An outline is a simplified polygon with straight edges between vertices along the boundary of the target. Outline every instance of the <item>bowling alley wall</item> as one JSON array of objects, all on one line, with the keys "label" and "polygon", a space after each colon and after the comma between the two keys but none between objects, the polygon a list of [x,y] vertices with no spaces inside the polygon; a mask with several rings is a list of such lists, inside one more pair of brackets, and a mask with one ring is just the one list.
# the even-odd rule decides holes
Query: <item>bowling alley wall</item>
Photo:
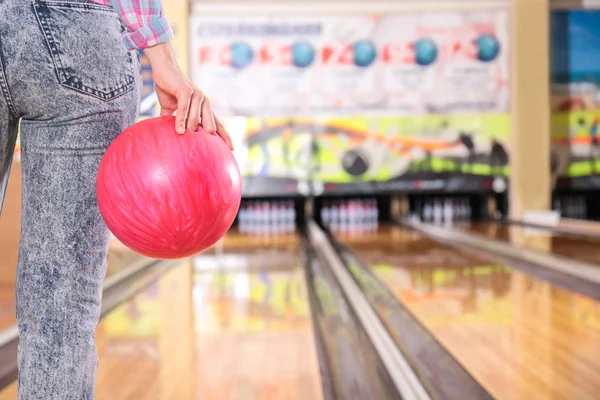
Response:
[{"label": "bowling alley wall", "polygon": [[[236,143],[236,155],[244,180],[245,197],[289,195],[412,192],[486,192],[506,190],[509,177],[510,95],[509,61],[511,57],[508,7],[477,8],[470,2],[454,1],[455,7],[401,10],[378,2],[371,7],[342,6],[343,1],[258,3],[225,1],[196,3],[187,9],[176,1],[167,9],[170,20],[175,21],[177,47],[188,67],[191,79],[209,95],[214,111],[228,128]],[[600,10],[556,9],[551,14],[552,161],[550,166],[557,185],[564,189],[600,187],[600,181],[594,177],[600,166],[597,132],[600,121]],[[158,112],[149,69],[142,109],[147,117]]]},{"label": "bowling alley wall", "polygon": [[504,9],[443,12],[379,12],[331,13],[306,11],[302,13],[273,12],[268,15],[210,15],[202,11],[190,18],[190,43],[193,80],[209,94],[215,113],[233,121],[241,140],[238,158],[244,181],[244,193],[248,196],[273,196],[278,195],[410,191],[489,191],[495,178],[504,179],[508,176],[509,84],[508,12]]}]

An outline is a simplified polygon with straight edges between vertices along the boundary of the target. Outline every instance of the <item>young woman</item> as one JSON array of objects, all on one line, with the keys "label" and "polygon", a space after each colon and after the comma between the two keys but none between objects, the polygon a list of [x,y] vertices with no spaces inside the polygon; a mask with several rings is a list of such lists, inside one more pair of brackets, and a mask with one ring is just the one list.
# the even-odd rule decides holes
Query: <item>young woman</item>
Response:
[{"label": "young woman", "polygon": [[92,399],[94,395],[97,356],[94,340],[100,309],[102,285],[106,270],[108,232],[99,213],[95,196],[95,179],[100,159],[113,139],[136,120],[141,90],[136,49],[143,48],[150,61],[163,115],[176,113],[176,128],[179,133],[202,126],[209,134],[218,134],[231,146],[230,138],[211,110],[209,102],[181,71],[173,56],[169,42],[172,33],[158,0],[0,0],[0,160],[0,205],[6,188],[19,122],[21,127],[21,156],[23,180],[22,228],[17,279],[17,317],[20,334],[19,361],[19,400]]}]

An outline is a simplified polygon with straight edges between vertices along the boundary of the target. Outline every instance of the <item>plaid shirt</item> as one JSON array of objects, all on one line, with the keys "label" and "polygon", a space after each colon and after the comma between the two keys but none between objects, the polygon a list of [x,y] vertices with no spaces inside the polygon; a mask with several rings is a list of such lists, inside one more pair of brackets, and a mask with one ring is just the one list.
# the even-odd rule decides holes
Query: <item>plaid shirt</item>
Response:
[{"label": "plaid shirt", "polygon": [[173,37],[173,33],[169,24],[163,12],[161,0],[90,0],[96,3],[109,6],[112,5],[120,17],[127,30],[123,36],[123,40],[127,49],[141,49],[165,42],[169,40]]}]

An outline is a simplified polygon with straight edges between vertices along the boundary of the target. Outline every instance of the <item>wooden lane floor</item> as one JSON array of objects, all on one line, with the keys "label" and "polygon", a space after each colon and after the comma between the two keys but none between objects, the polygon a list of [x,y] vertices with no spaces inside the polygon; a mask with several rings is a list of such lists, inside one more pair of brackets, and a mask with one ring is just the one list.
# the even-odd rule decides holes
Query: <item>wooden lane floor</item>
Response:
[{"label": "wooden lane floor", "polygon": [[[254,241],[232,232],[226,236],[222,245],[169,271],[147,290],[108,314],[101,322],[96,333],[100,359],[96,400],[216,399],[261,399],[318,400],[322,398],[322,391],[303,268],[297,240],[289,239],[274,246],[257,244],[252,248],[247,244]],[[0,394],[0,400],[15,398],[16,384]]]},{"label": "wooden lane floor", "polygon": [[338,235],[337,238],[349,247],[432,334],[473,376],[495,399],[597,399],[600,389],[600,304],[594,300],[517,271],[509,266],[495,263],[481,254],[473,252],[461,252],[427,239],[418,232],[395,226],[382,226],[377,233],[363,236]]},{"label": "wooden lane floor", "polygon": [[0,332],[15,325],[15,287],[20,229],[21,207],[21,175],[20,164],[15,162],[12,166],[5,199],[2,211],[0,215],[0,321]]},{"label": "wooden lane floor", "polygon": [[600,251],[597,250],[600,246],[600,237],[596,238],[588,236],[560,233],[545,229],[534,228],[513,224],[506,224],[491,222],[485,222],[483,223],[474,223],[466,225],[459,225],[457,229],[463,229],[475,234],[484,235],[491,239],[498,240],[512,244],[518,247],[551,253],[561,256],[575,259],[577,260],[600,265]]}]

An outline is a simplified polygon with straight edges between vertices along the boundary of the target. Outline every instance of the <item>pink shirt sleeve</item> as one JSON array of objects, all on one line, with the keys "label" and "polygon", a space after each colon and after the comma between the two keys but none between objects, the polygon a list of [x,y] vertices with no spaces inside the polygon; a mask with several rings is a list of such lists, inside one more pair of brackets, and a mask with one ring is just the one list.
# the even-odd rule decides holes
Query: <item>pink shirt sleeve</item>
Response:
[{"label": "pink shirt sleeve", "polygon": [[128,49],[141,49],[165,42],[169,40],[173,37],[173,33],[168,21],[164,14],[161,0],[91,0],[97,3],[112,5],[120,17],[126,29],[123,35],[123,41]]}]

